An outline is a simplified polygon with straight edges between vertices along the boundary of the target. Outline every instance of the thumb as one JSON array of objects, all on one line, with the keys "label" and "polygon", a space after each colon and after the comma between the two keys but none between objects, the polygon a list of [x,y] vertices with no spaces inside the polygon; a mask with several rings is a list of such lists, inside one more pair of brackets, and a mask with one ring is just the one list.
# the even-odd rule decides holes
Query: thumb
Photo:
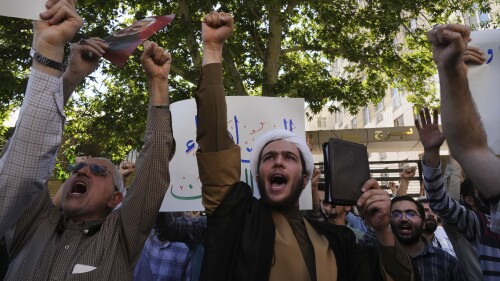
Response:
[{"label": "thumb", "polygon": [[225,25],[229,27],[232,27],[234,23],[233,17],[229,14],[221,12],[219,15],[219,20]]},{"label": "thumb", "polygon": [[443,38],[451,42],[455,45],[459,46],[463,46],[465,45],[462,38],[461,34],[457,32],[453,32],[445,29],[442,34]]}]

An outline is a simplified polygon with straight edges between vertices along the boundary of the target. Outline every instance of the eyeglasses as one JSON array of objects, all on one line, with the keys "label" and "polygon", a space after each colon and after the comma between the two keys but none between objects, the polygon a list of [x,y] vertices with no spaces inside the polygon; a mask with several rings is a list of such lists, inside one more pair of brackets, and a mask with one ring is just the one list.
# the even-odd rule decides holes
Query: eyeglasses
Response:
[{"label": "eyeglasses", "polygon": [[96,164],[80,163],[78,164],[70,165],[70,167],[68,169],[70,172],[75,173],[88,166],[90,170],[91,173],[95,175],[105,176],[107,173],[111,174],[111,171],[105,167]]},{"label": "eyeglasses", "polygon": [[409,209],[407,210],[402,211],[400,210],[396,210],[392,211],[391,215],[391,219],[395,219],[398,220],[402,219],[403,215],[403,213],[405,217],[410,220],[417,218],[415,217],[420,217],[420,216],[416,211]]}]

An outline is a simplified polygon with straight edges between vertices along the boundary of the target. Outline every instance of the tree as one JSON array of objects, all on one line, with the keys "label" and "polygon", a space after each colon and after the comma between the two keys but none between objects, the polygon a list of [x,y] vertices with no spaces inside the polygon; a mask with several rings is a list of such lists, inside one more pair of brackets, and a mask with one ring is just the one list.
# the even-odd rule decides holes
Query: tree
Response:
[{"label": "tree", "polygon": [[[143,0],[105,1],[90,0],[79,2],[78,10],[87,23],[75,40],[95,36],[104,37],[138,19],[148,16],[175,13],[176,17],[169,27],[151,38],[171,51],[173,58],[171,89],[172,102],[193,97],[201,65],[200,18],[215,8],[233,13],[236,23],[236,30],[224,48],[225,87],[229,95],[259,95],[281,97],[303,97],[315,113],[326,104],[332,112],[337,109],[331,101],[337,101],[352,113],[371,102],[377,102],[383,97],[387,88],[392,86],[407,89],[422,101],[436,91],[428,80],[435,72],[429,47],[425,38],[425,28],[437,22],[444,22],[455,12],[469,9],[475,2],[468,0],[383,0],[363,1],[341,0],[337,1],[255,0],[194,1],[180,0],[170,2]],[[119,161],[128,150],[140,148],[144,128],[147,85],[138,63],[139,55],[138,50],[122,70],[106,63],[102,65],[103,82],[85,84],[71,102],[68,114],[67,139],[62,151],[62,158],[73,159],[75,153],[98,154]],[[0,114],[19,104],[24,90],[29,64],[28,52],[32,35],[30,21],[0,17],[0,57],[2,81],[0,85]],[[332,75],[332,67],[340,63],[342,75]],[[416,18],[422,28],[412,28],[410,22]],[[398,34],[404,34],[407,40],[395,41]],[[480,3],[481,7],[488,8],[485,3]]]}]

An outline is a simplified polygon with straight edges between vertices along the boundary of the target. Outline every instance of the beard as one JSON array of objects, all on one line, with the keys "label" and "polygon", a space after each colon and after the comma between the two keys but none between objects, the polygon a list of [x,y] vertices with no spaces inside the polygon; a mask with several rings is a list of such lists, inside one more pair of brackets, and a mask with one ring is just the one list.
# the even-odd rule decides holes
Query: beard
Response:
[{"label": "beard", "polygon": [[437,225],[437,220],[433,217],[429,217],[424,220],[423,231],[424,232],[428,234],[430,234],[434,233],[437,228],[438,224]]},{"label": "beard", "polygon": [[397,225],[392,223],[390,225],[393,232],[396,237],[401,244],[410,245],[417,243],[421,238],[421,235],[423,231],[422,226],[418,227],[414,225],[412,225],[412,231],[411,236],[402,236],[399,232],[399,231],[398,227],[401,223]]},{"label": "beard", "polygon": [[292,185],[292,190],[290,194],[285,198],[279,202],[271,201],[267,194],[265,190],[265,185],[264,180],[260,179],[258,183],[258,187],[261,198],[260,200],[266,205],[274,209],[283,210],[291,209],[297,205],[299,199],[301,194],[304,189],[303,184],[299,181],[294,188]]},{"label": "beard", "polygon": [[490,214],[489,203],[486,202],[488,202],[480,192],[478,195],[479,196],[473,196],[473,199],[475,203],[475,206],[479,212],[489,215]]}]

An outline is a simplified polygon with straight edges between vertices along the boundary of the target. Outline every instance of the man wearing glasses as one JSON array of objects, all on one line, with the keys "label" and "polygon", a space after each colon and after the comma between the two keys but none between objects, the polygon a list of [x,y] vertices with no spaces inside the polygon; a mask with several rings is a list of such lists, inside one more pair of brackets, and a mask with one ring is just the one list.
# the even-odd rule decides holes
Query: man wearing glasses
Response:
[{"label": "man wearing glasses", "polygon": [[[155,43],[146,41],[140,61],[148,79],[149,91],[149,104],[144,146],[137,161],[137,174],[121,207],[113,211],[122,200],[123,182],[118,170],[109,160],[102,158],[91,158],[73,168],[71,176],[63,185],[61,208],[52,204],[47,187],[47,181],[54,166],[65,120],[63,109],[66,100],[80,82],[97,68],[100,58],[107,50],[107,44],[100,40],[90,39],[84,44],[72,44],[68,67],[65,71],[62,65],[65,44],[72,39],[84,22],[76,12],[75,2],[68,0],[48,0],[46,6],[48,10],[40,15],[45,21],[35,21],[33,47],[36,52],[28,86],[14,134],[0,161],[0,234],[14,224],[14,228],[6,236],[10,259],[10,264],[5,280],[132,280],[134,265],[155,222],[155,218],[169,184],[169,162],[175,151],[171,125],[171,115],[169,110],[168,79],[171,56]],[[94,55],[90,58],[86,56],[88,52]]]},{"label": "man wearing glasses", "polygon": [[425,240],[422,236],[425,213],[423,206],[410,196],[406,195],[396,197],[391,201],[390,225],[397,239],[406,250],[412,261],[414,272],[420,274],[420,280],[437,280],[441,281],[450,280],[464,280],[463,275],[458,265],[458,261],[453,256],[441,249],[433,246]]}]

